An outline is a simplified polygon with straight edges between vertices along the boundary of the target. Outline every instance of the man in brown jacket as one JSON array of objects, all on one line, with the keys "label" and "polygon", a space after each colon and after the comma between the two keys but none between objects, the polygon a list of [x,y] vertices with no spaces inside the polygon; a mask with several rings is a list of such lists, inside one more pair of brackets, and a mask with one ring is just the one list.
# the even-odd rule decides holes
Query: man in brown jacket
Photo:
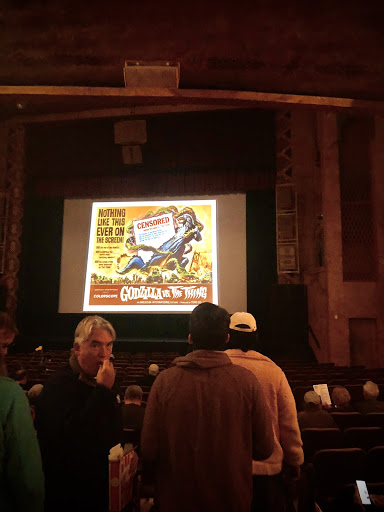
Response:
[{"label": "man in brown jacket", "polygon": [[190,328],[189,341],[194,347],[194,352],[176,359],[173,367],[162,372],[153,384],[146,410],[142,435],[142,452],[144,460],[154,462],[156,467],[156,500],[161,512],[205,512],[216,510],[223,512],[249,512],[252,498],[252,460],[262,460],[268,458],[273,450],[273,432],[263,393],[254,375],[246,369],[233,364],[225,353],[220,351],[229,339],[229,314],[224,309],[210,303],[203,303],[196,307],[190,317]]}]

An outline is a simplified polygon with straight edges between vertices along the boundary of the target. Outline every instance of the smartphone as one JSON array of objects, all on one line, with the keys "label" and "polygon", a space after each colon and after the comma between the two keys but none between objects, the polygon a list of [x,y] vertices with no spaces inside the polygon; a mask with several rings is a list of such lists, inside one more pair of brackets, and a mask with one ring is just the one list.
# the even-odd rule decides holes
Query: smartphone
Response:
[{"label": "smartphone", "polygon": [[361,480],[356,480],[357,487],[359,492],[360,498],[363,505],[370,505],[371,503],[367,487],[366,482]]}]

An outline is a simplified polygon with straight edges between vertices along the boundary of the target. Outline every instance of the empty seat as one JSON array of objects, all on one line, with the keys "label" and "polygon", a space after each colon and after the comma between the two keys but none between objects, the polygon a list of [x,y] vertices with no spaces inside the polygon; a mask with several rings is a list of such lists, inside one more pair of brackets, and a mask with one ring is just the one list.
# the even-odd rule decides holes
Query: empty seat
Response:
[{"label": "empty seat", "polygon": [[367,482],[384,482],[384,446],[377,446],[369,450],[367,454],[366,466],[366,478]]},{"label": "empty seat", "polygon": [[342,431],[336,428],[306,428],[301,431],[304,453],[306,462],[311,462],[314,454],[318,450],[334,448],[343,448],[343,435]]},{"label": "empty seat", "polygon": [[[332,510],[344,510],[343,505],[346,503],[352,503],[354,494],[354,485],[356,480],[365,480],[366,453],[361,448],[344,448],[340,449],[326,449],[318,451],[314,454],[313,463],[315,471],[315,490],[316,500],[320,505],[321,509],[332,501],[340,505]],[[349,508],[344,509],[349,511]]]},{"label": "empty seat", "polygon": [[352,427],[344,430],[344,443],[345,447],[357,447],[367,451],[375,446],[379,446],[384,444],[384,432],[382,428],[378,427]]},{"label": "empty seat", "polygon": [[373,412],[365,415],[364,420],[366,426],[375,426],[384,428],[384,412]]},{"label": "empty seat", "polygon": [[329,414],[331,414],[334,420],[337,425],[341,430],[345,430],[346,428],[355,427],[359,427],[364,426],[364,416],[357,412],[333,412]]}]

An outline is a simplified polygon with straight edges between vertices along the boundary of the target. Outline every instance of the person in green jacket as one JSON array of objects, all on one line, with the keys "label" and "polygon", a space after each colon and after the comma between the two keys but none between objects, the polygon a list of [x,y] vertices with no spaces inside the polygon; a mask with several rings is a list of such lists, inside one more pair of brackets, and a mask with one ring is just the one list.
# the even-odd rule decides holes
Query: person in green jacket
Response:
[{"label": "person in green jacket", "polygon": [[1,512],[43,512],[44,506],[44,478],[39,447],[27,399],[24,391],[15,381],[6,377],[5,356],[8,347],[17,331],[15,330],[13,336],[8,330],[8,318],[3,318],[6,313],[0,313],[0,508]]}]

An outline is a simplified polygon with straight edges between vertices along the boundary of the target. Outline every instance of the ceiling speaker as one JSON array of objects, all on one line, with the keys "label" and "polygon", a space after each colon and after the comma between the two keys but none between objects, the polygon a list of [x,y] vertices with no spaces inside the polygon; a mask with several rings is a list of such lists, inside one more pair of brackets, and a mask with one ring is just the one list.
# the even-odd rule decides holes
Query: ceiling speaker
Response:
[{"label": "ceiling speaker", "polygon": [[123,69],[124,73],[125,87],[138,88],[144,87],[151,88],[178,88],[180,76],[180,62],[160,61],[155,61],[145,62],[141,61],[127,60]]}]

